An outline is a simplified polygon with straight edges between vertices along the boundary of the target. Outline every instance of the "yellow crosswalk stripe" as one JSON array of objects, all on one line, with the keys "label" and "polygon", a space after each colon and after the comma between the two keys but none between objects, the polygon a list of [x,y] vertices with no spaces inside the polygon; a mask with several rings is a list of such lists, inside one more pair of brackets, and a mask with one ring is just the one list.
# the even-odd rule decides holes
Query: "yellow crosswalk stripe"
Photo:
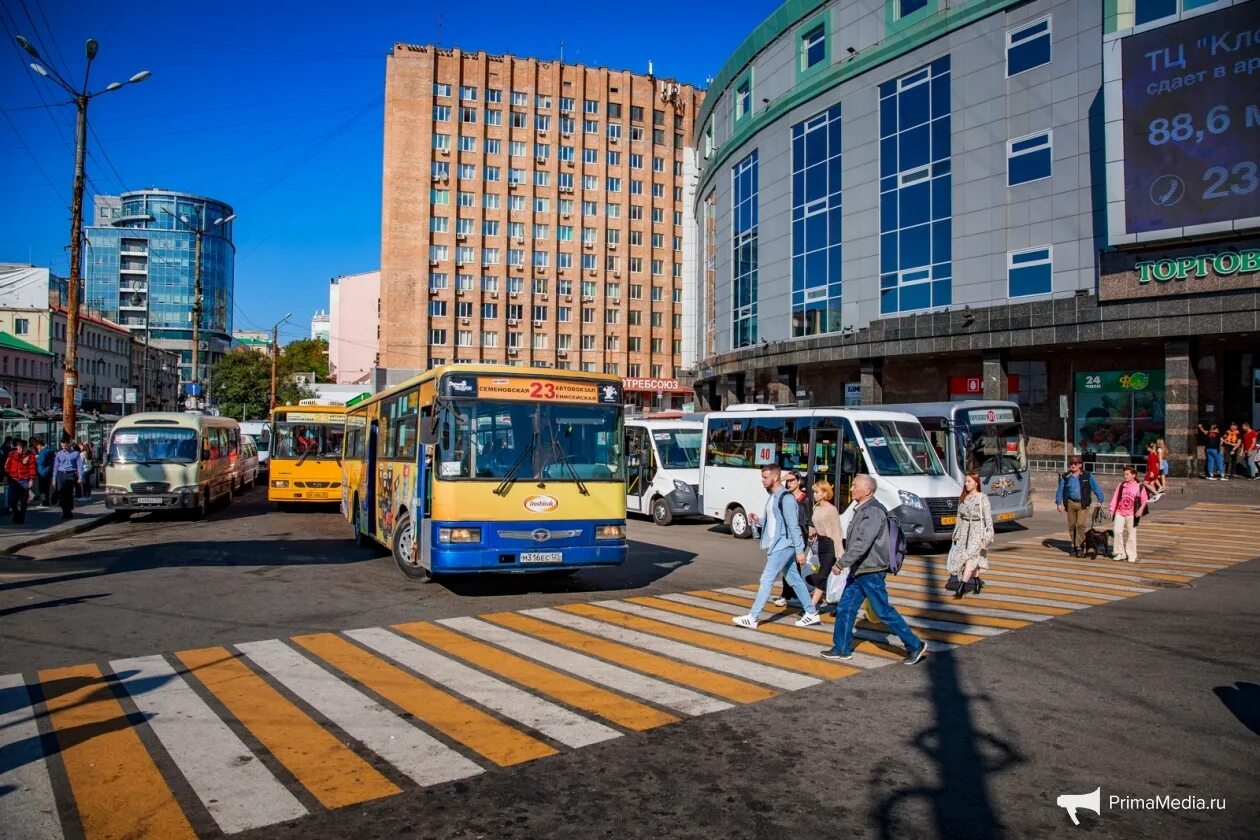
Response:
[{"label": "yellow crosswalk stripe", "polygon": [[642,731],[679,721],[677,717],[591,684],[435,625],[424,622],[395,625],[396,629],[433,647],[577,708],[603,717],[628,729]]},{"label": "yellow crosswalk stripe", "polygon": [[[902,616],[913,616],[965,625],[983,626],[1006,629],[1015,629],[1024,627],[1031,623],[1027,620],[978,615],[959,612],[949,612],[916,607],[893,603]],[[757,591],[757,584],[751,584],[740,588],[750,591]],[[919,634],[917,627],[914,631]],[[926,632],[940,632],[938,631],[923,631]]]},{"label": "yellow crosswalk stripe", "polygon": [[222,646],[181,651],[175,654],[189,670],[268,751],[325,807],[335,808],[379,798],[401,792],[396,786],[251,670],[242,660]]},{"label": "yellow crosswalk stripe", "polygon": [[331,633],[323,633],[294,637],[293,641],[345,674],[445,735],[501,766],[509,766],[556,754],[557,750],[501,721]]},{"label": "yellow crosswalk stripe", "polygon": [[[153,838],[157,840],[196,838],[192,827],[97,665],[83,665],[42,670],[38,673],[48,712],[86,840],[112,840],[116,838]],[[20,831],[20,826],[7,826],[4,830]]]},{"label": "yellow crosswalk stripe", "polygon": [[788,652],[772,650],[756,644],[734,640],[653,620],[585,604],[573,604],[558,607],[560,610],[640,631],[774,666],[827,679],[837,679],[860,671],[855,668]]},{"label": "yellow crosswalk stripe", "polygon": [[[1109,603],[1109,599],[1049,591],[1030,586],[1024,587],[991,583],[987,573],[982,573],[985,583],[984,590],[985,594],[1036,597],[1054,601],[1092,606]],[[942,592],[948,577],[944,574],[932,577],[915,574],[904,566],[897,578],[932,587],[940,587]]]},{"label": "yellow crosswalk stripe", "polygon": [[735,702],[751,703],[777,696],[780,692],[771,688],[681,662],[627,645],[607,640],[547,622],[510,612],[480,615],[481,619],[567,647],[632,669]]}]

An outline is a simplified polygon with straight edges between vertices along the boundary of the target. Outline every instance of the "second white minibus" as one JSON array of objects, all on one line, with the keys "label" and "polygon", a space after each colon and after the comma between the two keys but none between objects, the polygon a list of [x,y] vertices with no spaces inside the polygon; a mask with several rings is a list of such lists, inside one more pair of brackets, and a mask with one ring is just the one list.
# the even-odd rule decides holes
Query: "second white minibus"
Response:
[{"label": "second white minibus", "polygon": [[701,515],[698,492],[701,442],[704,431],[704,423],[678,419],[626,418],[625,425],[627,464],[627,512],[648,514],[657,525],[669,525],[675,518]]}]

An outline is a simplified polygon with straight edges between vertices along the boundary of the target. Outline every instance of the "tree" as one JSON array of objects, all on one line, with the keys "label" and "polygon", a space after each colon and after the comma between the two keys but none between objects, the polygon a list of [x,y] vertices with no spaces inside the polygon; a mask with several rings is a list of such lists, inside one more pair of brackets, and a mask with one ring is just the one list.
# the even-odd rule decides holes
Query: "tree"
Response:
[{"label": "tree", "polygon": [[[242,419],[256,419],[269,417],[271,363],[269,355],[244,348],[238,348],[225,355],[214,365],[211,376],[211,394],[213,402],[223,414]],[[310,389],[299,386],[281,370],[277,379],[277,404],[296,404],[299,400],[315,396]]]},{"label": "tree", "polygon": [[283,348],[279,362],[279,367],[282,373],[290,375],[297,373],[314,372],[318,381],[327,381],[329,377],[328,342],[321,338],[296,340]]}]

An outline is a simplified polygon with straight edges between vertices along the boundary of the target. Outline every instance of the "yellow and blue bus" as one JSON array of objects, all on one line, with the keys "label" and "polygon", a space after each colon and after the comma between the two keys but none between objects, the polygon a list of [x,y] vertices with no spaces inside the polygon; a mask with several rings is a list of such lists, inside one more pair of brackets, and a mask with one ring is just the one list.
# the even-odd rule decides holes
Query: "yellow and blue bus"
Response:
[{"label": "yellow and blue bus", "polygon": [[342,479],[342,506],[360,545],[373,541],[389,549],[402,574],[412,579],[459,573],[552,571],[569,572],[585,567],[620,565],[626,558],[622,387],[619,378],[600,374],[506,366],[452,365],[432,369],[348,408]]},{"label": "yellow and blue bus", "polygon": [[272,447],[269,462],[268,499],[283,509],[293,505],[326,504],[339,501],[342,476],[341,466],[346,410],[345,405],[278,406],[272,413],[271,434]]}]

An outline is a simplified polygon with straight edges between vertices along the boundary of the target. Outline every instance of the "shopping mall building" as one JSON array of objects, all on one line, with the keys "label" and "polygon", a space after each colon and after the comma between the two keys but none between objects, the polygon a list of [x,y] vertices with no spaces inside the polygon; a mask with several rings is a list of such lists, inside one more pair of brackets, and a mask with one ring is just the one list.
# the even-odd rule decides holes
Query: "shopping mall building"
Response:
[{"label": "shopping mall building", "polygon": [[1177,474],[1195,467],[1199,422],[1260,420],[1260,25],[1260,0],[1031,0],[788,0],[739,45],[714,81],[695,123],[701,166],[694,199],[700,256],[693,298],[698,328],[684,354],[701,409],[747,402],[823,405],[1008,397],[1021,403],[1034,454],[1062,455],[1065,430],[1075,450],[1123,458],[1158,437],[1166,438]]}]

